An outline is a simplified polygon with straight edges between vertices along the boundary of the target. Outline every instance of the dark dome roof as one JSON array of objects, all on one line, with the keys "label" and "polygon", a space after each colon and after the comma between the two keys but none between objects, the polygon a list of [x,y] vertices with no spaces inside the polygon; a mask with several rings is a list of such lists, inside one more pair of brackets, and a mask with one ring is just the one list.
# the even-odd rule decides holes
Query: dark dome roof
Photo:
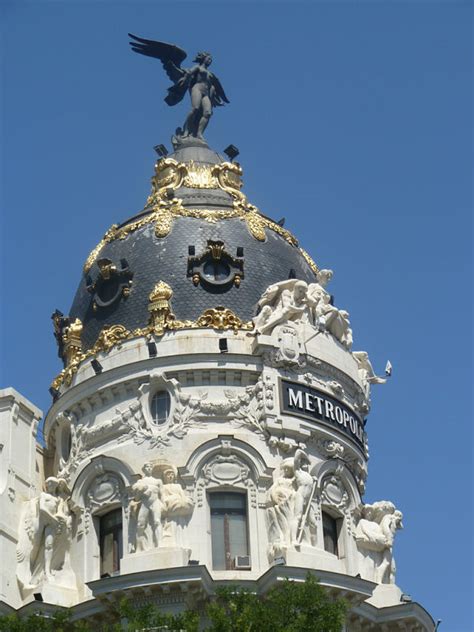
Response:
[{"label": "dark dome roof", "polygon": [[[161,198],[149,199],[146,210],[111,231],[89,257],[69,315],[72,320],[78,318],[83,322],[82,343],[84,351],[93,346],[104,326],[119,324],[130,330],[146,326],[149,319],[149,295],[159,280],[169,284],[173,292],[170,307],[178,320],[195,320],[207,309],[222,306],[227,307],[245,322],[255,315],[257,303],[265,289],[271,284],[293,276],[311,282],[315,279],[315,266],[289,233],[264,216],[248,203],[235,182],[241,178],[226,172],[220,180],[210,175],[215,165],[236,170],[238,166],[231,167],[217,154],[206,147],[184,147],[157,164],[156,175],[152,180],[154,191],[159,189]],[[179,199],[178,212],[168,216],[161,233],[155,227],[163,218],[156,220],[157,204],[166,192],[169,205]],[[211,257],[209,240],[218,246]],[[184,163],[184,170],[178,182],[176,174]],[[169,182],[175,187],[171,193],[166,188]],[[249,219],[256,219],[257,233]],[[258,235],[258,225],[265,233]]]}]

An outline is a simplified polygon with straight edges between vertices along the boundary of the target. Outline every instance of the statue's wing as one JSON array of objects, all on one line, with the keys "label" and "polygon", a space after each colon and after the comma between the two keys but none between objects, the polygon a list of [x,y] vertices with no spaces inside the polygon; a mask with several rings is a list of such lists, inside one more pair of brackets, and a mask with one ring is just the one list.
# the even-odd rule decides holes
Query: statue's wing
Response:
[{"label": "statue's wing", "polygon": [[185,51],[177,46],[162,42],[140,38],[130,33],[127,35],[136,41],[131,41],[130,44],[133,51],[141,54],[159,59],[162,63],[165,70],[170,79],[175,83],[181,79],[186,72],[180,67],[187,55]]},{"label": "statue's wing", "polygon": [[212,106],[221,106],[225,103],[230,103],[228,99],[218,78],[213,74],[212,74],[211,78],[212,84],[214,88],[214,93],[212,99]]},{"label": "statue's wing", "polygon": [[38,530],[39,524],[39,505],[38,498],[29,500],[25,505],[20,523],[19,538],[18,540],[16,553],[18,562],[23,562],[28,557],[33,546],[33,540]]}]

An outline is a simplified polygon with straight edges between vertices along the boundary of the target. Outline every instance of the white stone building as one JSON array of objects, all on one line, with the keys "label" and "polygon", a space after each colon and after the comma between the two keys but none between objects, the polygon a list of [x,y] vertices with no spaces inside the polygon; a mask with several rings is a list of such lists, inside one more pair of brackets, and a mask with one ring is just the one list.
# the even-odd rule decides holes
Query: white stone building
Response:
[{"label": "white stone building", "polygon": [[363,502],[368,456],[365,420],[370,408],[370,386],[385,381],[374,373],[366,352],[354,352],[348,312],[335,306],[329,291],[332,271],[319,269],[292,234],[251,205],[241,190],[241,167],[210,150],[205,143],[190,139],[156,163],[151,195],[140,214],[109,230],[85,263],[83,277],[68,317],[56,311],[53,317],[56,337],[65,368],[52,384],[53,403],[44,420],[45,448],[35,441],[42,412],[12,388],[1,391],[0,456],[0,612],[47,610],[58,605],[72,607],[74,617],[101,618],[107,602],[127,595],[139,605],[151,601],[170,611],[179,611],[209,597],[220,582],[235,582],[263,593],[282,578],[302,580],[310,569],[333,595],[343,596],[352,604],[346,630],[434,630],[433,618],[419,605],[406,598],[396,583],[393,542],[403,516],[388,500],[368,505]]}]

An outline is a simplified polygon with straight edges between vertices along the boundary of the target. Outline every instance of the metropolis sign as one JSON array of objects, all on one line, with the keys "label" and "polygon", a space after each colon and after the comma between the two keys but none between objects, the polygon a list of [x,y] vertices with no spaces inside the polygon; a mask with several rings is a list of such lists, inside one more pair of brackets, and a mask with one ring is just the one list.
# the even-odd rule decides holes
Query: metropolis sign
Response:
[{"label": "metropolis sign", "polygon": [[365,433],[362,420],[348,407],[339,401],[314,388],[287,380],[280,379],[281,411],[289,414],[320,421],[336,427],[341,431],[348,435],[363,447]]}]

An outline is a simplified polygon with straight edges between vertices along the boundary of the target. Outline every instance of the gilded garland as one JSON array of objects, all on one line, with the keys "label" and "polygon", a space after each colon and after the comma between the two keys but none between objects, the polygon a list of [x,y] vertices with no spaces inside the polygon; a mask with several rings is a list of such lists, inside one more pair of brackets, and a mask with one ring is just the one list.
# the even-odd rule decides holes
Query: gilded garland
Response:
[{"label": "gilded garland", "polygon": [[[152,180],[152,192],[148,198],[144,210],[147,214],[138,220],[119,227],[116,223],[107,231],[103,238],[90,254],[84,265],[84,273],[88,272],[102,249],[106,244],[118,239],[124,239],[131,233],[148,224],[155,224],[155,234],[159,239],[167,236],[172,228],[175,217],[190,217],[214,223],[221,220],[237,218],[245,222],[250,233],[257,241],[264,241],[266,237],[265,229],[267,228],[277,233],[293,246],[298,247],[298,241],[292,234],[281,226],[262,215],[256,207],[250,204],[241,190],[242,182],[242,170],[239,164],[227,162],[215,165],[203,165],[192,162],[180,163],[171,158],[163,158],[157,162]],[[234,207],[230,210],[218,209],[194,209],[185,207],[180,198],[174,197],[174,191],[180,187],[199,188],[220,188],[232,197]],[[305,251],[298,248],[315,274],[318,270],[317,266]]]},{"label": "gilded garland", "polygon": [[131,331],[119,324],[107,326],[102,329],[94,346],[87,351],[82,351],[80,340],[80,333],[82,329],[82,323],[78,318],[64,333],[64,339],[67,365],[53,381],[51,387],[57,391],[63,384],[70,386],[73,377],[84,360],[91,358],[101,352],[106,352],[128,340],[141,337],[162,336],[165,332],[183,329],[212,328],[219,330],[232,330],[236,333],[239,329],[249,331],[253,329],[253,321],[244,322],[229,309],[221,306],[205,310],[203,314],[195,321],[187,320],[183,321],[177,320],[171,310],[172,288],[166,283],[160,280],[149,295],[149,304],[148,309],[150,313],[149,323],[146,327],[136,329]]}]

